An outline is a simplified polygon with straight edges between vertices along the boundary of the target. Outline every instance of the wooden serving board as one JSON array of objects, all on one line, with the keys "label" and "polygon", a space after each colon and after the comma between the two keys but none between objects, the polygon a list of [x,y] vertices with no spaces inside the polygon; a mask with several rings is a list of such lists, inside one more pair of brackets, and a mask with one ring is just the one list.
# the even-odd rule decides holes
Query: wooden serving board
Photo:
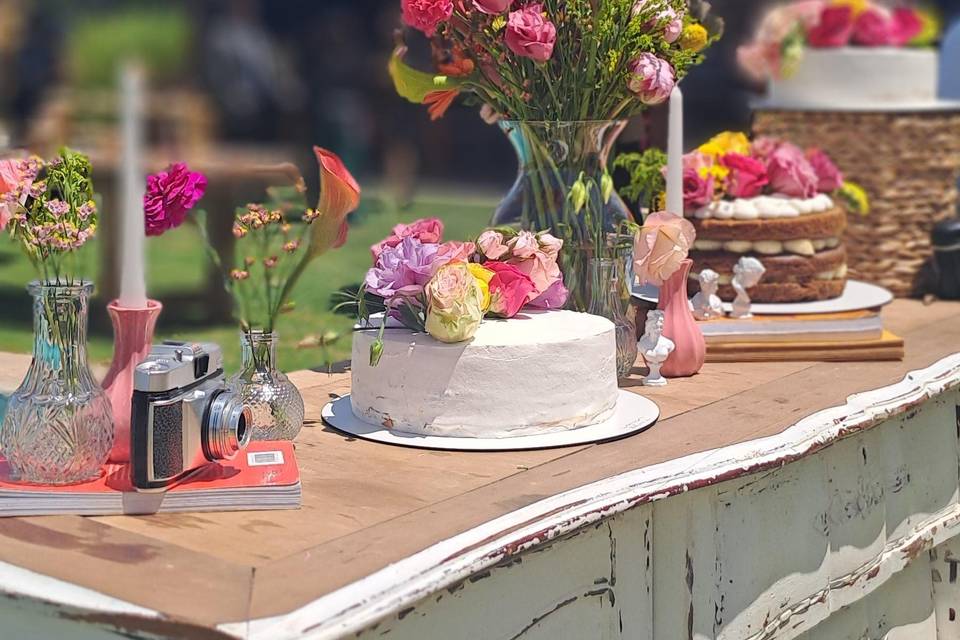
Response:
[{"label": "wooden serving board", "polygon": [[788,361],[850,362],[863,361],[902,361],[905,355],[904,340],[886,329],[881,338],[874,340],[863,340],[842,342],[830,341],[762,342],[753,342],[707,343],[707,362],[765,362]]}]

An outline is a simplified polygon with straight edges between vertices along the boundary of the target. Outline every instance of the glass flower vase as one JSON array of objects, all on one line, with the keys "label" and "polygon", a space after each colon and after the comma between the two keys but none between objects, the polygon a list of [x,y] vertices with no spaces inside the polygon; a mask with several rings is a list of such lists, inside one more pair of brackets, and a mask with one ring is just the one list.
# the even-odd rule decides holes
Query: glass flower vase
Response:
[{"label": "glass flower vase", "polygon": [[589,304],[589,261],[603,245],[607,235],[618,231],[622,222],[633,219],[630,210],[613,188],[608,169],[608,159],[613,146],[626,125],[626,121],[541,122],[504,120],[499,123],[518,155],[519,171],[513,187],[495,211],[492,226],[510,226],[538,231],[549,231],[565,241],[560,263],[570,295],[567,307],[585,312]]},{"label": "glass flower vase", "polygon": [[304,402],[299,390],[277,366],[277,352],[278,338],[276,333],[259,330],[251,330],[241,334],[242,359],[240,372],[231,378],[230,385],[239,395],[243,403],[250,407],[253,420],[252,440],[293,440],[302,428],[304,417]]},{"label": "glass flower vase", "polygon": [[608,318],[615,325],[616,347],[616,365],[618,377],[622,379],[628,377],[638,355],[635,318],[631,299],[630,284],[631,280],[630,254],[617,252],[611,257],[589,259],[589,270],[591,286],[588,313]]},{"label": "glass flower vase", "polygon": [[34,334],[33,359],[24,380],[10,398],[7,412],[0,430],[0,450],[10,465],[12,479],[22,482],[42,484],[71,484],[97,478],[114,442],[114,423],[110,402],[90,370],[87,353],[88,301],[94,286],[89,283],[70,285],[34,282],[27,287],[33,298]]}]

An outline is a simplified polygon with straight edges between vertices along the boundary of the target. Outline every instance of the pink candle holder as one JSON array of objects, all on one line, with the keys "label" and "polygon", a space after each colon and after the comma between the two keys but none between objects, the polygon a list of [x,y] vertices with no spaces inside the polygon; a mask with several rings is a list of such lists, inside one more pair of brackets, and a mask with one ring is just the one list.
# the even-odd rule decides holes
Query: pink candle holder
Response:
[{"label": "pink candle holder", "polygon": [[115,428],[114,444],[109,457],[109,462],[122,463],[130,461],[130,426],[134,368],[150,353],[156,321],[162,309],[162,304],[154,300],[148,300],[145,308],[126,308],[121,306],[117,299],[107,305],[107,309],[112,321],[114,332],[114,348],[113,359],[102,385],[112,405]]}]

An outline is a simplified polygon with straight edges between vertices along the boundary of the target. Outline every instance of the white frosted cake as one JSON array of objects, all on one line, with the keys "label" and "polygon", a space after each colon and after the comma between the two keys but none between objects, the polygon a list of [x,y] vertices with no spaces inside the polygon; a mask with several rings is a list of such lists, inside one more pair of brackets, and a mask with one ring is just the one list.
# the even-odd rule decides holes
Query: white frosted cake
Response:
[{"label": "white frosted cake", "polygon": [[415,435],[487,438],[504,438],[563,431],[596,424],[612,416],[618,396],[614,325],[606,318],[569,311],[524,311],[509,320],[485,319],[472,340],[453,344],[441,343],[425,333],[415,333],[403,328],[388,328],[384,335],[382,356],[376,368],[369,365],[369,348],[376,338],[376,330],[356,331],[353,338],[351,403],[354,414],[366,422],[385,426],[393,431]]},{"label": "white frosted cake", "polygon": [[871,110],[925,108],[935,105],[938,99],[939,55],[938,50],[889,47],[842,47],[838,48],[807,48],[795,72],[787,78],[771,80],[765,107],[803,109]]}]

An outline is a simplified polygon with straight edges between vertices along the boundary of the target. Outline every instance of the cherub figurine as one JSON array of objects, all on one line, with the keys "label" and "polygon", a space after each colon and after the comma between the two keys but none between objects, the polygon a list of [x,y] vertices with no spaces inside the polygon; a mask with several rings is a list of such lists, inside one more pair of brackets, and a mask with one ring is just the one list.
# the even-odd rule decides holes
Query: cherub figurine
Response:
[{"label": "cherub figurine", "polygon": [[710,269],[703,269],[699,275],[700,291],[692,298],[693,315],[698,320],[708,320],[723,317],[722,301],[717,295],[719,276],[716,272]]},{"label": "cherub figurine", "polygon": [[750,311],[751,303],[747,290],[757,285],[765,272],[765,268],[757,258],[744,256],[734,266],[734,275],[732,281],[732,285],[737,295],[732,304],[732,311],[731,316],[735,318],[749,318],[753,316]]},{"label": "cherub figurine", "polygon": [[638,349],[649,369],[649,374],[643,379],[643,384],[649,386],[663,386],[667,384],[667,380],[660,374],[660,368],[675,348],[674,342],[662,335],[664,324],[664,312],[660,310],[652,310],[647,315],[644,333],[638,343]]}]

